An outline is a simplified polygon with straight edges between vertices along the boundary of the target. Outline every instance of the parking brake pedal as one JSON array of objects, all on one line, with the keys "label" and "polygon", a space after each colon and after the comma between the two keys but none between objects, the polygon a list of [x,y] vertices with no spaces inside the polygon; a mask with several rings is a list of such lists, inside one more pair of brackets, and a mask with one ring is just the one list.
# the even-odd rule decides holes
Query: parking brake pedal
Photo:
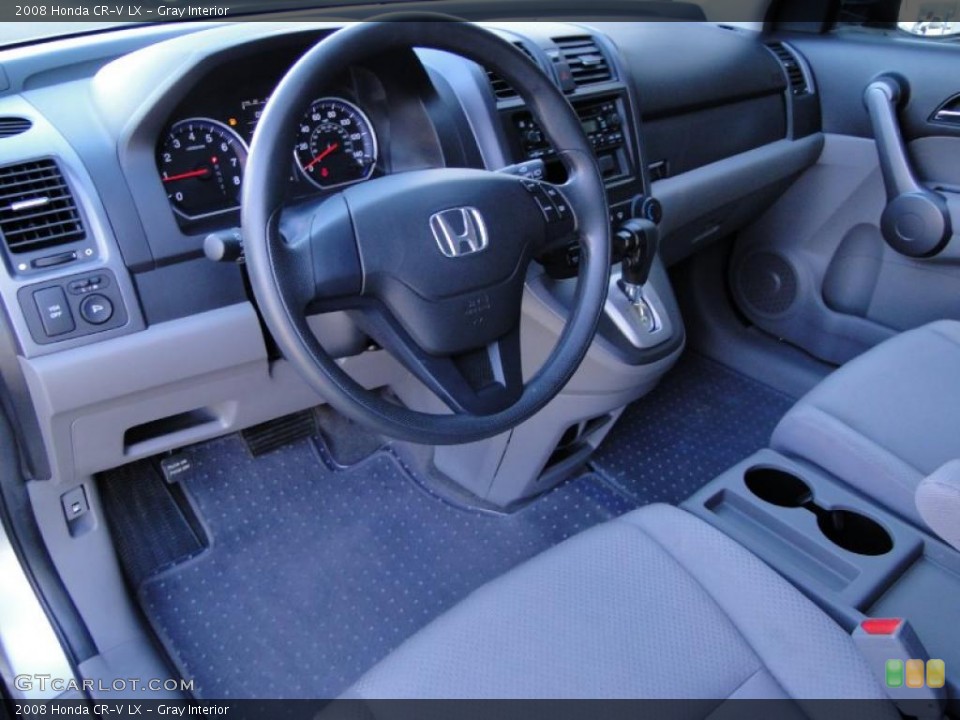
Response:
[{"label": "parking brake pedal", "polygon": [[318,433],[315,416],[312,410],[302,412],[289,415],[242,431],[241,435],[251,455],[257,457],[274,451],[284,446],[313,436]]}]

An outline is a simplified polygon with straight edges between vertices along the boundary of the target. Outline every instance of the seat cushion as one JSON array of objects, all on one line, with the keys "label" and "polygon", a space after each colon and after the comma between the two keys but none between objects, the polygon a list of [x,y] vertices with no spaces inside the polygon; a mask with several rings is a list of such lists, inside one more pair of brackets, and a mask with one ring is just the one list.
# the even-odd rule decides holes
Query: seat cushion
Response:
[{"label": "seat cushion", "polygon": [[884,693],[847,634],[806,598],[746,550],[696,517],[668,505],[647,507],[576,536],[482,588],[405,643],[352,687],[346,698],[683,698],[706,699],[749,698],[884,698]]},{"label": "seat cushion", "polygon": [[782,420],[773,433],[771,446],[778,451],[813,462],[910,521],[924,526],[913,500],[916,489],[923,478],[951,460],[960,458],[960,329],[960,322],[941,321],[904,333],[880,345],[839,369],[803,398]]}]

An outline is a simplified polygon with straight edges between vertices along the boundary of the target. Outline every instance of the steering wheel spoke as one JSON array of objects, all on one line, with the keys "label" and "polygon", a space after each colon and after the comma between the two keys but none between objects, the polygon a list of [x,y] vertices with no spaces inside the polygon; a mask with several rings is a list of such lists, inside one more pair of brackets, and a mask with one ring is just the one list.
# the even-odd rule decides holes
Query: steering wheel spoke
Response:
[{"label": "steering wheel spoke", "polygon": [[504,335],[478,348],[449,355],[436,355],[424,351],[417,343],[385,309],[369,307],[357,315],[358,323],[364,331],[384,347],[389,347],[392,354],[454,413],[477,415],[489,415],[505,410],[517,402],[523,391],[523,375],[519,323]]},{"label": "steering wheel spoke", "polygon": [[363,273],[348,207],[342,195],[337,194],[319,203],[312,203],[285,209],[280,217],[278,237],[274,239],[272,250],[278,268],[282,268],[283,280],[289,288],[288,299],[301,309],[318,311],[349,308],[355,305],[363,289]]}]

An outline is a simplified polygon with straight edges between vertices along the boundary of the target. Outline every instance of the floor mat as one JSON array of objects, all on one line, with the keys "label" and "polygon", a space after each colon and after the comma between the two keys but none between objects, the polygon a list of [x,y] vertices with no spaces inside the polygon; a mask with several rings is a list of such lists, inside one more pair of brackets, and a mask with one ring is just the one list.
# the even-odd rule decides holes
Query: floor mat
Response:
[{"label": "floor mat", "polygon": [[152,460],[143,460],[119,468],[101,476],[99,487],[101,500],[121,563],[132,586],[137,587],[147,578],[203,552],[208,544],[203,528],[179,485],[167,483],[162,476],[157,463]]},{"label": "floor mat", "polygon": [[197,696],[209,698],[335,697],[398,644],[476,588],[553,545],[589,527],[632,509],[632,504],[597,476],[585,476],[564,485],[509,517],[462,508],[437,497],[416,482],[393,454],[383,449],[353,467],[337,469],[320,443],[306,439],[253,460],[236,436],[184,450],[192,466],[181,482],[210,538],[209,550],[142,583],[139,593],[142,608],[183,676],[194,679]]},{"label": "floor mat", "polygon": [[652,393],[629,407],[593,458],[592,465],[607,480],[624,491],[639,505],[660,502],[678,504],[722,472],[770,443],[768,439],[779,420],[795,402],[792,398],[697,354],[687,353]]}]

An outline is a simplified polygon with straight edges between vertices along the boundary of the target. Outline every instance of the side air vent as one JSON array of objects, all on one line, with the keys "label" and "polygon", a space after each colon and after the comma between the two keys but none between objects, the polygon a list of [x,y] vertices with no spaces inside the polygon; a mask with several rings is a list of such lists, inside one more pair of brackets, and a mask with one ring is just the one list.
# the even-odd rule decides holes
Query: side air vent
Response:
[{"label": "side air vent", "polygon": [[781,42],[769,43],[768,48],[772,51],[777,58],[784,69],[788,79],[792,94],[795,96],[801,96],[810,94],[810,88],[807,82],[806,77],[799,62],[791,50]]},{"label": "side air vent", "polygon": [[[493,91],[498,100],[504,100],[517,97],[518,93],[501,77],[487,68],[486,73]],[[536,60],[529,48],[518,41],[513,44],[519,49],[535,64],[537,64]]]},{"label": "side air vent", "polygon": [[58,246],[85,239],[85,231],[75,201],[59,168],[53,160],[46,159],[32,162],[0,167],[0,235],[11,253],[19,254]]},{"label": "side air vent", "polygon": [[27,131],[32,127],[32,123],[29,119],[18,117],[0,117],[0,138],[5,138],[15,136]]},{"label": "side air vent", "polygon": [[560,58],[567,63],[570,68],[574,83],[578,87],[612,81],[612,70],[606,57],[600,49],[595,39],[589,36],[577,36],[553,39],[560,51]]}]

